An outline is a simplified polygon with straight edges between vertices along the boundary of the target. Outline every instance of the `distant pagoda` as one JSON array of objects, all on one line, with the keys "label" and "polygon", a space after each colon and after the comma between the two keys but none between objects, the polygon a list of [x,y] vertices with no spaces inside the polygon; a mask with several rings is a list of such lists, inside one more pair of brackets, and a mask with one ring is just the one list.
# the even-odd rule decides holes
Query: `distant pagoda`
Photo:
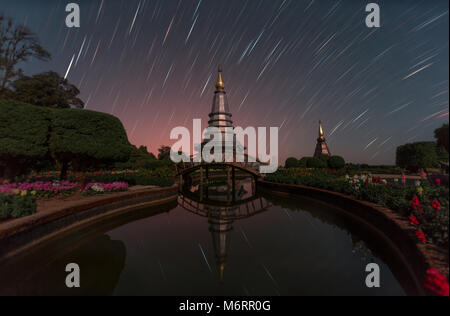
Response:
[{"label": "distant pagoda", "polygon": [[317,140],[317,144],[315,150],[314,157],[318,157],[318,158],[326,156],[325,157],[331,156],[329,149],[326,143],[323,131],[322,123],[323,122],[319,121],[319,136]]}]

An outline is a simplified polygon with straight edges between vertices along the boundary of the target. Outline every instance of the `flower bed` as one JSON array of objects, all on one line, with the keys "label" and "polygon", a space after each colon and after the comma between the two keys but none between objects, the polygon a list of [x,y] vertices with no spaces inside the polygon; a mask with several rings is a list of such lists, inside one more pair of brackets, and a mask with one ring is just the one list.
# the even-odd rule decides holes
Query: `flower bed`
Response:
[{"label": "flower bed", "polygon": [[[102,171],[88,172],[83,174],[81,173],[68,173],[68,181],[73,183],[80,181],[84,177],[87,182],[111,183],[116,182],[126,182],[129,186],[142,185],[148,186],[149,185],[153,185],[163,187],[168,187],[174,184],[175,171],[168,168],[157,168],[159,169],[149,170],[144,169],[137,171]],[[27,181],[53,182],[59,180],[60,172],[48,172],[46,173],[32,176]]]},{"label": "flower bed", "polygon": [[[414,226],[418,242],[426,244],[433,243],[440,246],[448,251],[449,200],[449,189],[438,179],[431,182],[427,180],[417,180],[411,185],[407,185],[404,178],[390,181],[368,174],[348,176],[323,170],[285,169],[280,169],[275,173],[267,176],[264,180],[279,183],[296,184],[319,188],[337,192],[352,196],[359,200],[369,201],[386,207],[409,218],[410,225]],[[439,274],[437,270],[432,268],[428,270],[424,285],[428,290],[437,295],[449,296],[449,288],[446,276]]]},{"label": "flower bed", "polygon": [[96,194],[111,193],[116,192],[127,191],[128,189],[128,184],[125,182],[102,183],[99,183],[93,182],[86,185],[82,193],[87,195]]},{"label": "flower bed", "polygon": [[[291,184],[298,184],[325,189],[349,195],[361,200],[372,202],[384,206],[405,216],[413,216],[418,220],[417,228],[423,235],[419,233],[418,238],[448,248],[449,200],[448,196],[449,192],[448,187],[440,185],[439,180],[432,184],[427,181],[416,180],[414,185],[405,185],[401,180],[389,181],[368,175],[356,175],[352,176],[332,173],[323,170],[281,169],[275,173],[267,176],[266,181]],[[420,207],[414,207],[413,200],[420,203]]]},{"label": "flower bed", "polygon": [[175,174],[173,170],[166,168],[159,168],[161,169],[149,170],[140,170],[136,172],[132,171],[122,172],[95,172],[86,174],[86,178],[90,181],[106,183],[119,182],[126,182],[129,186],[142,185],[148,186],[149,185],[153,185],[157,186],[164,187],[172,186],[174,182],[173,178]]},{"label": "flower bed", "polygon": [[428,270],[426,274],[425,287],[433,293],[437,295],[444,296],[449,296],[449,283],[447,282],[447,278],[443,275],[442,275],[434,268],[432,268]]},{"label": "flower bed", "polygon": [[51,197],[62,194],[65,195],[71,194],[75,192],[77,188],[77,182],[61,181],[34,181],[28,180],[28,181],[16,183],[6,184],[0,185],[0,194],[16,195],[20,194],[25,195],[29,194],[34,195],[40,197]]}]

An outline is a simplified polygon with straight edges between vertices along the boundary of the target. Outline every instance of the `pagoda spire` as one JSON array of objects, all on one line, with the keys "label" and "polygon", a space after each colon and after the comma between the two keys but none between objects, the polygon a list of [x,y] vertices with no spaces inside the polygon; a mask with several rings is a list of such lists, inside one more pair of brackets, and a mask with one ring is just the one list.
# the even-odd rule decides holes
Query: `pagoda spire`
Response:
[{"label": "pagoda spire", "polygon": [[223,66],[219,65],[218,70],[218,76],[216,84],[216,91],[225,91],[225,85],[223,81],[222,74],[222,67]]},{"label": "pagoda spire", "polygon": [[209,127],[217,127],[223,131],[227,127],[232,127],[233,123],[231,119],[232,115],[229,110],[228,103],[225,90],[225,85],[223,81],[222,74],[222,67],[223,66],[219,65],[218,70],[218,76],[216,84],[216,90],[214,96],[211,112],[209,115],[210,118],[209,123]]},{"label": "pagoda spire", "polygon": [[319,157],[317,158],[323,157],[327,157],[331,156],[329,149],[325,140],[322,123],[323,122],[319,121],[319,130],[317,142],[315,150],[314,157]]},{"label": "pagoda spire", "polygon": [[324,134],[322,124],[322,123],[319,119],[319,138],[324,140],[325,138],[324,139]]}]

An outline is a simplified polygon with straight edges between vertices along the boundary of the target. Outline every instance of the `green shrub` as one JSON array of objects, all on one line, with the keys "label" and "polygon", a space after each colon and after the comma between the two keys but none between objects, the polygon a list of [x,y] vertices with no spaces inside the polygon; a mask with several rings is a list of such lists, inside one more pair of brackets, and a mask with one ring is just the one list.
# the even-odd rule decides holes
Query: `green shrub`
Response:
[{"label": "green shrub", "polygon": [[285,168],[297,168],[299,164],[299,161],[294,157],[290,157],[286,159],[285,164]]},{"label": "green shrub", "polygon": [[125,162],[119,162],[115,164],[115,169],[122,170],[127,170],[150,169],[154,169],[170,165],[172,162],[168,160],[161,161],[157,160],[154,154],[148,152],[146,146],[140,146],[138,149],[134,144],[131,148],[131,152],[129,160]]},{"label": "green shrub", "polygon": [[2,220],[7,219],[10,215],[12,210],[10,206],[1,195],[0,198],[0,220]]},{"label": "green shrub", "polygon": [[327,162],[329,168],[334,169],[341,169],[345,167],[345,160],[340,156],[333,156],[329,158]]},{"label": "green shrub", "polygon": [[305,157],[301,158],[298,162],[298,167],[301,168],[306,168],[307,166],[307,162],[310,157]]},{"label": "green shrub", "polygon": [[326,160],[320,158],[314,157],[312,157],[307,160],[307,167],[310,168],[325,168],[327,167],[327,163]]},{"label": "green shrub", "polygon": [[31,196],[9,195],[4,195],[0,194],[0,221],[9,218],[10,216],[14,218],[18,218],[30,215],[35,213],[37,208],[36,199]]}]

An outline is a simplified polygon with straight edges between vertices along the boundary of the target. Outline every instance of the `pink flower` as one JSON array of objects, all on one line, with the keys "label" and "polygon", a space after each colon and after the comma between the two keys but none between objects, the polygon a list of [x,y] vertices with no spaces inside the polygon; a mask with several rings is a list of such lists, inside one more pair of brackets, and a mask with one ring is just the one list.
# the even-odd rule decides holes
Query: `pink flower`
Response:
[{"label": "pink flower", "polygon": [[435,184],[439,186],[441,184],[441,180],[438,178],[435,179]]},{"label": "pink flower", "polygon": [[401,176],[401,180],[402,184],[406,184],[406,178],[405,174],[402,174]]}]

